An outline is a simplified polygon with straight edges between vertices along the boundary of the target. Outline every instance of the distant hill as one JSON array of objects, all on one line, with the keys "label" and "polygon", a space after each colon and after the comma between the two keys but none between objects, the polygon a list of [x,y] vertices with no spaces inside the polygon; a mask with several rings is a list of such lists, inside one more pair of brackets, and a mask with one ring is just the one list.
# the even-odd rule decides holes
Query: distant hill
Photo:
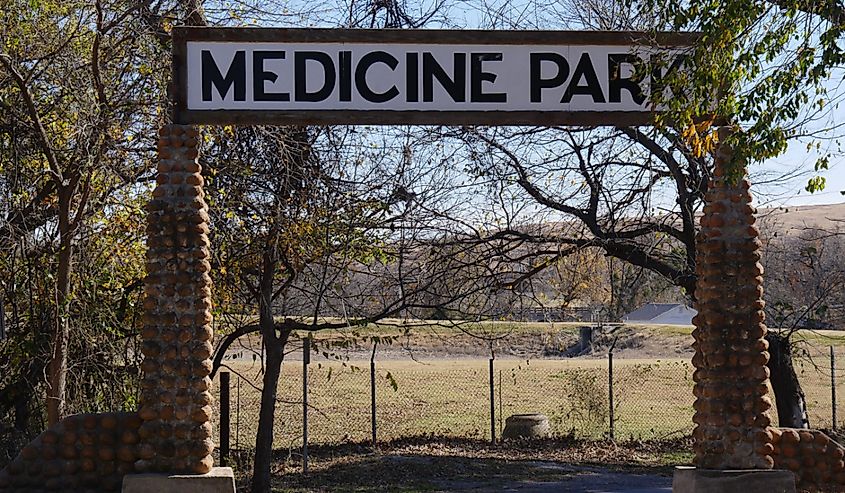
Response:
[{"label": "distant hill", "polygon": [[845,203],[838,204],[814,205],[788,207],[764,208],[758,209],[758,220],[762,231],[766,234],[776,232],[780,235],[798,235],[803,232],[823,230],[829,232],[840,231],[845,232]]}]

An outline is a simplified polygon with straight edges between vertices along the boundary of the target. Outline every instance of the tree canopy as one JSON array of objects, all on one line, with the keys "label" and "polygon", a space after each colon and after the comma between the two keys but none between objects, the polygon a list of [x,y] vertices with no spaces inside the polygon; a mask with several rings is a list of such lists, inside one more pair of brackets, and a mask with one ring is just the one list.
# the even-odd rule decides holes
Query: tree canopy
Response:
[{"label": "tree canopy", "polygon": [[[782,154],[791,140],[802,138],[808,139],[808,147],[822,147],[818,139],[837,138],[838,125],[828,119],[844,97],[835,78],[845,57],[841,44],[845,18],[845,8],[836,0],[811,1],[801,0],[704,0],[678,1],[628,0],[628,4],[638,15],[655,20],[654,28],[701,32],[700,40],[691,54],[687,72],[679,72],[672,84],[683,97],[665,100],[670,110],[661,118],[662,122],[686,127],[685,136],[702,150],[710,150],[717,139],[712,129],[716,116],[742,128],[732,138],[738,162],[762,161]],[[824,187],[824,177],[814,177],[808,182],[807,191],[818,191]],[[816,171],[829,168],[830,154],[824,153],[815,164]]]}]

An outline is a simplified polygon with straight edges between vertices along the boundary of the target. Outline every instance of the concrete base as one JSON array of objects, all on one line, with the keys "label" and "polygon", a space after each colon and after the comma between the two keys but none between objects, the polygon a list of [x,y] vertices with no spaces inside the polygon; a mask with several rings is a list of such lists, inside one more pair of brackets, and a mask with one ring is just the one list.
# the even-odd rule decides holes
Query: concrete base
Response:
[{"label": "concrete base", "polygon": [[677,466],[674,471],[672,493],[796,493],[795,476],[791,471],[785,470],[711,470],[685,466]]},{"label": "concrete base", "polygon": [[122,493],[236,493],[233,471],[230,467],[215,467],[208,474],[202,475],[133,474],[124,476]]}]

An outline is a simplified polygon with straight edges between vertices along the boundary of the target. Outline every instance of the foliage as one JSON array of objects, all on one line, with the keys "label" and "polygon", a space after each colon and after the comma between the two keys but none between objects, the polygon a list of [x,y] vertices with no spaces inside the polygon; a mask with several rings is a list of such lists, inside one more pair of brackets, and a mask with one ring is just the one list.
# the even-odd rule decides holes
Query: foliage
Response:
[{"label": "foliage", "polygon": [[[659,275],[693,295],[695,218],[709,179],[708,151],[717,143],[714,114],[742,127],[731,139],[742,163],[779,155],[793,139],[825,137],[812,124],[837,106],[840,96],[828,81],[844,60],[839,44],[845,17],[838,2],[794,0],[628,0],[577,2],[574,11],[535,9],[534,18],[505,1],[500,9],[443,2],[356,2],[344,4],[221,2],[205,5],[215,25],[332,25],[398,28],[477,24],[494,28],[572,27],[697,30],[703,36],[691,55],[690,68],[666,80],[679,96],[662,102],[670,108],[655,131],[638,129],[328,128],[212,128],[206,135],[203,152],[213,224],[216,313],[224,330],[254,330],[262,280],[270,283],[273,329],[309,331],[361,325],[383,317],[502,318],[518,303],[547,302],[609,304],[619,313],[641,296],[671,292]],[[135,347],[144,267],[143,206],[154,179],[154,130],[166,121],[170,26],[197,17],[196,2],[137,2],[126,0],[6,0],[0,20],[0,302],[10,337],[0,343],[0,428],[39,431],[47,402],[65,401],[64,413],[135,408],[138,351]],[[805,278],[784,275],[773,307],[811,309],[819,319],[835,304],[806,302],[801,296],[832,291],[827,244],[816,244],[790,259]],[[809,191],[824,187],[823,177],[808,182]],[[52,379],[63,372],[68,380],[59,390]],[[827,169],[830,158],[823,155],[815,169]],[[368,339],[354,332],[344,344]],[[461,19],[463,7],[481,12]],[[343,347],[321,342],[328,353]],[[390,372],[385,382],[398,385]]]},{"label": "foliage", "polygon": [[[841,96],[830,82],[837,68],[845,59],[840,43],[845,25],[845,10],[838,1],[774,0],[700,0],[684,1],[626,0],[641,15],[656,19],[655,28],[700,32],[700,38],[689,56],[687,71],[679,71],[666,83],[674,89],[673,97],[660,100],[670,109],[662,118],[663,124],[686,127],[685,135],[690,142],[717,143],[712,124],[721,118],[743,129],[731,136],[729,142],[737,155],[736,164],[765,160],[782,154],[791,140],[804,136],[830,137],[829,129],[814,128],[818,120],[834,107]],[[809,192],[823,188],[824,181],[814,177],[808,184]],[[821,156],[815,170],[827,169],[830,156]]]},{"label": "foliage", "polygon": [[568,369],[552,376],[565,382],[565,402],[560,409],[560,416],[552,416],[556,420],[560,420],[563,426],[567,426],[567,423],[576,422],[584,425],[587,430],[607,430],[607,422],[609,415],[609,408],[607,382],[603,380],[604,374],[590,369]]},{"label": "foliage", "polygon": [[126,339],[134,334],[143,266],[143,202],[152,163],[152,130],[163,120],[159,110],[164,90],[162,46],[151,34],[143,16],[150,13],[133,2],[11,0],[5,3],[0,28],[0,131],[0,299],[8,308],[8,340],[0,344],[0,352],[14,357],[0,358],[0,420],[14,419],[17,427],[41,426],[40,419],[28,425],[28,408],[39,418],[45,389],[52,397],[51,421],[66,412],[134,407],[137,353]]}]

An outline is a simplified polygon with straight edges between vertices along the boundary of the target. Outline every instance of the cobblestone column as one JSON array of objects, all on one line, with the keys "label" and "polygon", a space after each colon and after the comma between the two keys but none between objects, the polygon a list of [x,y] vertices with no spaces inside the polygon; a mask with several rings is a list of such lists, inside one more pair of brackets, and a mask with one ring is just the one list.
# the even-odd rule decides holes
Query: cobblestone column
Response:
[{"label": "cobblestone column", "polygon": [[167,125],[159,131],[157,186],[148,207],[148,238],[146,291],[142,351],[144,355],[141,401],[139,415],[143,422],[139,431],[141,442],[136,469],[141,472],[192,473],[204,474],[211,470],[214,444],[212,440],[210,379],[212,346],[211,288],[207,208],[203,196],[203,180],[198,162],[198,129],[184,125]]},{"label": "cobblestone column", "polygon": [[[751,202],[748,179],[731,180],[724,175],[733,154],[727,146],[721,145],[716,154],[714,175],[706,195],[700,233],[697,238],[697,309],[693,363],[696,369],[693,378],[695,382],[694,448],[696,466],[710,469],[768,469],[773,467],[773,447],[769,411],[773,404],[768,395],[769,369],[765,366],[769,358],[764,321],[763,283],[759,235]],[[720,133],[723,142],[728,130],[724,129]]]}]

